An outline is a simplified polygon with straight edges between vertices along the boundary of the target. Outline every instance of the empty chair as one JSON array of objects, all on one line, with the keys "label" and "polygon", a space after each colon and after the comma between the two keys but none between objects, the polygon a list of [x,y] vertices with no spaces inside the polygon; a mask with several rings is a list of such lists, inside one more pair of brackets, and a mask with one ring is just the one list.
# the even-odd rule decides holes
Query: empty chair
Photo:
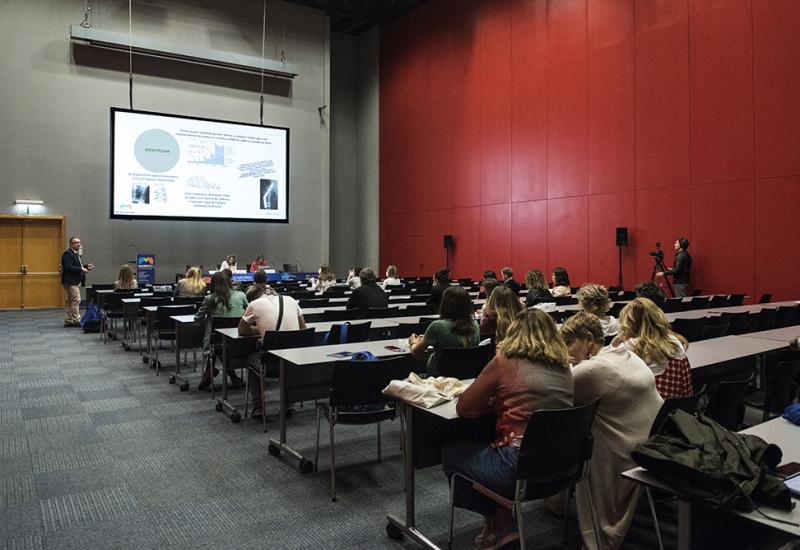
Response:
[{"label": "empty chair", "polygon": [[[116,332],[116,319],[123,319],[123,305],[122,300],[128,298],[132,298],[135,291],[129,291],[116,291],[106,294],[104,300],[101,312],[101,335],[105,343],[108,338],[109,321],[112,326],[112,330]],[[116,334],[112,335],[116,340]]]},{"label": "empty chair", "polygon": [[328,306],[330,304],[330,300],[327,298],[302,298],[298,301],[300,308],[319,308]]},{"label": "empty chair", "polygon": [[159,354],[160,342],[165,340],[174,343],[176,337],[175,322],[171,317],[181,315],[194,315],[194,307],[190,305],[178,306],[158,307],[156,314],[157,323],[152,335],[155,342],[155,350],[154,363],[157,375],[160,374],[160,367]]},{"label": "empty chair", "polygon": [[398,295],[411,295],[412,292],[411,287],[390,287],[389,294],[393,296]]},{"label": "empty chair", "polygon": [[700,340],[707,323],[707,318],[702,317],[693,319],[679,318],[675,319],[671,324],[673,331],[685,337],[690,342],[694,342]]},{"label": "empty chair", "polygon": [[578,299],[571,296],[561,296],[553,298],[553,300],[557,306],[569,305],[573,305],[578,303]]},{"label": "empty chair", "polygon": [[377,319],[394,317],[406,314],[403,312],[401,313],[399,307],[387,307],[385,308],[369,308],[366,314],[362,314],[362,318],[369,319]]},{"label": "empty chair", "polygon": [[482,345],[482,346],[459,348],[441,348],[439,352],[439,357],[437,367],[437,375],[462,379],[469,379],[476,378],[494,355],[496,347],[492,344]]},{"label": "empty chair", "polygon": [[776,362],[764,383],[764,400],[763,405],[750,402],[746,404],[763,408],[763,421],[767,420],[772,416],[781,415],[786,407],[794,401],[797,395],[798,376],[800,372],[800,351],[792,350],[782,350]]},{"label": "empty chair", "polygon": [[662,310],[666,313],[672,313],[682,311],[684,310],[684,306],[681,298],[668,298],[662,306]]},{"label": "empty chair", "polygon": [[702,332],[700,339],[703,340],[721,337],[728,334],[729,326],[729,319],[721,316],[715,316],[707,318],[708,321]]},{"label": "empty chair", "polygon": [[774,328],[780,328],[794,325],[795,315],[797,308],[796,304],[791,306],[779,306],[776,311],[771,327]]},{"label": "empty chair", "polygon": [[381,461],[381,445],[380,422],[394,419],[396,412],[395,405],[381,391],[393,380],[401,380],[407,378],[412,369],[413,362],[409,355],[374,361],[338,361],[334,362],[328,401],[317,403],[317,433],[315,451],[314,468],[318,471],[319,459],[320,426],[322,415],[328,420],[330,445],[331,499],[336,502],[335,440],[334,433],[336,424],[349,424],[354,425],[377,424],[377,459]]},{"label": "empty chair", "polygon": [[755,373],[751,373],[744,378],[720,382],[710,393],[709,400],[704,412],[706,416],[714,420],[729,430],[736,431],[740,429],[744,413],[744,400],[747,389]]},{"label": "empty chair", "polygon": [[768,308],[764,308],[758,313],[757,322],[757,326],[756,331],[763,331],[772,329],[774,324],[775,318],[777,313],[777,309]]},{"label": "empty chair", "polygon": [[352,320],[357,319],[359,314],[359,310],[354,308],[355,309],[337,310],[324,310],[322,313],[322,321],[337,321]]},{"label": "empty chair", "polygon": [[[591,430],[599,400],[591,403],[570,409],[536,410],[530,417],[518,454],[516,487],[513,495],[501,495],[459,473],[455,473],[450,480],[450,498],[449,547],[452,547],[452,540],[456,484],[465,483],[500,506],[510,510],[516,519],[520,547],[525,550],[525,536],[522,509],[522,502],[541,499],[561,494],[565,503],[575,483],[582,480],[589,469],[593,446]],[[593,521],[597,548],[602,548],[599,526]],[[589,505],[595,515],[591,491],[588,491]],[[564,514],[565,527],[569,514]]]},{"label": "empty chair", "polygon": [[770,303],[772,298],[772,293],[763,293],[758,303],[763,304]]},{"label": "empty chair", "polygon": [[336,324],[332,325],[325,342],[327,344],[334,344],[360,342],[364,342],[369,340],[371,325],[371,320],[366,322],[354,323],[347,322],[340,324]]},{"label": "empty chair", "polygon": [[729,325],[728,334],[733,335],[738,335],[743,334],[747,331],[747,327],[749,312],[740,312],[726,315],[729,321]]},{"label": "empty chair", "polygon": [[[403,310],[404,316],[425,315],[430,315],[434,313],[434,309],[432,305],[413,304],[409,305]],[[414,299],[417,300],[417,298]]]},{"label": "empty chair", "polygon": [[[686,308],[688,310],[709,309],[708,308],[712,307],[711,302],[708,297],[701,296],[699,297],[691,297]],[[683,303],[686,304],[686,302]]]},{"label": "empty chair", "polygon": [[713,295],[709,303],[710,308],[714,308],[727,307],[729,304],[727,295]]},{"label": "empty chair", "polygon": [[702,295],[702,289],[694,289],[691,294],[691,296],[698,296]]},{"label": "empty chair", "polygon": [[700,400],[705,392],[705,386],[694,394],[689,396],[672,398],[665,399],[653,423],[651,430],[651,435],[655,434],[659,432],[668,415],[675,410],[679,409],[694,415],[697,410]]},{"label": "empty chair", "polygon": [[635,299],[637,296],[635,291],[626,290],[628,291],[624,291],[615,299],[618,300],[627,301]]},{"label": "empty chair", "polygon": [[743,305],[745,294],[731,294],[729,297],[728,305],[731,306],[739,306]]}]

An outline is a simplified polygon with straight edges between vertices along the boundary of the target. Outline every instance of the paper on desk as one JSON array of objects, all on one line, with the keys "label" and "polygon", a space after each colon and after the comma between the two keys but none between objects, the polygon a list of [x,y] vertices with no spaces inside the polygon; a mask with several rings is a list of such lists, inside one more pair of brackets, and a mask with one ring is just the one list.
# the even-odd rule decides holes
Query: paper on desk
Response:
[{"label": "paper on desk", "polygon": [[556,311],[557,307],[555,302],[545,302],[543,303],[538,303],[532,306],[532,308],[539,309],[546,312]]},{"label": "paper on desk", "polygon": [[412,372],[406,380],[393,380],[382,392],[387,395],[425,408],[430,408],[454,399],[462,393],[469,386],[456,378],[448,377],[431,377],[424,379]]}]

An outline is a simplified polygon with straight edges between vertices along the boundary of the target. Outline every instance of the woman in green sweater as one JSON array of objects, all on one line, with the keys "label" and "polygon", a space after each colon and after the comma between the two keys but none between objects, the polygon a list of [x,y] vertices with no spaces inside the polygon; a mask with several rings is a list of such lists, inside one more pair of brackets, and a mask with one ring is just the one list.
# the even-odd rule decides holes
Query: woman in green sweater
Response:
[{"label": "woman in green sweater", "polygon": [[[241,318],[248,304],[244,292],[233,290],[231,280],[225,272],[219,271],[212,276],[210,294],[206,296],[195,316],[195,321],[204,326],[203,351],[204,357],[208,357],[213,351],[211,347],[211,333],[213,317],[228,317]],[[203,391],[209,388],[212,382],[211,361],[205,361],[207,366],[202,376],[198,389]],[[240,387],[242,382],[232,369],[228,373],[233,387]]]}]

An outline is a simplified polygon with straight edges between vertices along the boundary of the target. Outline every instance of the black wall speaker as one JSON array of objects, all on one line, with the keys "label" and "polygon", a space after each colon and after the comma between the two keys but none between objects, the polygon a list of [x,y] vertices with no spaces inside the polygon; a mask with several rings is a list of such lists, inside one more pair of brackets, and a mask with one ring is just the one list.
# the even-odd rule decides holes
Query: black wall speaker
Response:
[{"label": "black wall speaker", "polygon": [[443,239],[443,244],[445,249],[449,249],[454,248],[454,239],[452,235],[446,234]]},{"label": "black wall speaker", "polygon": [[616,246],[628,246],[628,227],[616,227]]}]

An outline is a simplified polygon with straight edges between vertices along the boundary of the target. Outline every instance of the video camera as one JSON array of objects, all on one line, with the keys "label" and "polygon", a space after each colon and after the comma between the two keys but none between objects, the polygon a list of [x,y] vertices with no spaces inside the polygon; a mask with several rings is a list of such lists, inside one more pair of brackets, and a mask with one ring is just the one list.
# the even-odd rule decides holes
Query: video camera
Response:
[{"label": "video camera", "polygon": [[657,250],[648,252],[648,254],[656,258],[660,261],[663,260],[664,256],[664,252],[661,248],[661,243],[656,241],[655,245]]}]

